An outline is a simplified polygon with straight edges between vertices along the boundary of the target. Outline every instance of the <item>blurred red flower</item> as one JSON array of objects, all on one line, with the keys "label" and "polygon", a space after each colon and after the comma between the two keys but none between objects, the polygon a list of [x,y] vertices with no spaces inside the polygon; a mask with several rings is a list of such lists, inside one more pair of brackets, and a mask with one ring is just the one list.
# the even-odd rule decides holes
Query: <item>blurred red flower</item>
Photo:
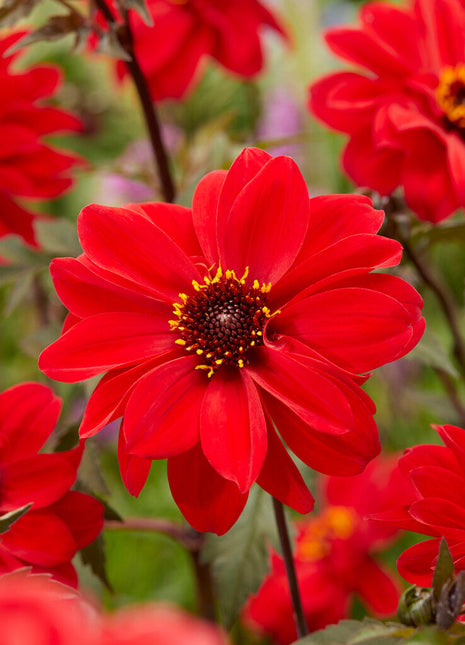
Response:
[{"label": "blurred red flower", "polygon": [[[362,474],[349,478],[332,477],[322,480],[323,507],[320,513],[296,524],[297,531],[295,555],[295,564],[304,611],[310,633],[349,616],[351,601],[356,594],[371,612],[378,616],[391,615],[396,611],[401,589],[393,574],[373,556],[388,546],[397,536],[398,530],[366,519],[366,514],[392,506],[392,502],[404,489],[404,483],[396,468],[396,458],[380,456],[369,464]],[[253,630],[268,634],[280,645],[293,642],[297,637],[284,562],[280,555],[272,552],[271,572],[265,579],[256,595],[250,598],[244,612],[245,623]]]},{"label": "blurred red flower", "polygon": [[158,643],[165,645],[215,645],[227,645],[230,641],[218,627],[171,606],[150,604],[122,609],[105,619],[101,645],[151,645]]},{"label": "blurred red flower", "polygon": [[23,383],[5,390],[0,396],[0,516],[32,502],[33,507],[0,536],[0,574],[30,565],[33,571],[46,571],[58,579],[74,586],[77,582],[76,573],[71,561],[77,551],[94,540],[103,528],[103,506],[89,495],[69,490],[75,480],[82,453],[82,445],[72,450],[50,454],[38,452],[50,435],[56,424],[61,407],[61,402],[48,387],[35,383]]},{"label": "blurred red flower", "polygon": [[91,607],[82,601],[79,595],[74,590],[43,575],[28,575],[23,572],[0,576],[0,622],[2,626],[0,638],[2,645],[24,644],[33,645],[100,645],[100,626],[97,615]]},{"label": "blurred red flower", "polygon": [[1,88],[0,123],[0,237],[10,233],[18,235],[31,245],[37,245],[32,223],[37,214],[24,205],[23,200],[45,200],[58,197],[72,185],[70,170],[83,161],[76,155],[53,147],[43,141],[43,136],[68,131],[79,131],[82,123],[74,116],[58,108],[42,105],[42,100],[53,96],[60,83],[60,75],[56,67],[48,65],[35,66],[22,72],[14,72],[11,68],[12,62],[18,57],[18,53],[8,56],[4,54],[26,32],[15,32],[0,39],[0,84]]},{"label": "blurred red flower", "polygon": [[461,0],[412,0],[405,8],[379,1],[364,4],[360,12],[361,26],[332,28],[325,35],[327,44],[336,55],[366,70],[367,74],[340,72],[323,77],[310,87],[309,109],[324,123],[350,136],[342,161],[344,169],[356,184],[369,187],[384,195],[389,195],[399,186],[403,186],[407,205],[422,219],[437,223],[465,205],[465,51],[463,45],[463,35],[465,28],[465,6]]},{"label": "blurred red flower", "polygon": [[372,402],[359,386],[367,379],[356,375],[405,355],[423,334],[422,299],[412,287],[397,277],[370,271],[399,263],[402,248],[396,241],[375,235],[384,218],[365,197],[349,195],[325,196],[309,200],[307,187],[295,163],[289,157],[273,157],[258,149],[245,150],[228,171],[214,171],[202,179],[194,193],[193,210],[160,202],[114,208],[92,205],[81,211],[78,226],[84,254],[77,259],[64,258],[53,261],[51,271],[57,293],[71,313],[61,337],[40,355],[40,368],[51,377],[72,383],[107,371],[88,403],[80,431],[82,437],[91,436],[111,420],[124,416],[120,442],[120,468],[128,490],[137,495],[146,481],[151,459],[168,458],[168,474],[173,497],[188,521],[197,529],[224,533],[237,520],[253,482],[302,514],[311,511],[313,500],[274,427],[292,451],[311,467],[328,474],[348,475],[359,473],[380,450]]},{"label": "blurred red flower", "polygon": [[419,445],[407,450],[399,461],[399,468],[405,478],[409,491],[398,499],[397,508],[375,515],[378,519],[409,530],[434,537],[411,547],[402,554],[397,563],[399,573],[409,582],[422,586],[431,586],[432,575],[438,553],[441,535],[445,537],[452,554],[457,572],[465,568],[465,468],[464,464],[465,450],[465,430],[452,425],[434,426],[445,445]]},{"label": "blurred red flower", "polygon": [[[146,25],[137,14],[131,14],[136,54],[148,83],[153,100],[157,101],[168,98],[179,99],[191,90],[200,77],[207,57],[213,58],[228,70],[241,77],[252,78],[263,68],[263,56],[259,33],[263,27],[268,27],[286,37],[284,30],[274,15],[258,0],[181,0],[148,0],[147,5],[154,23],[152,27]],[[118,61],[118,73],[121,78],[126,74],[126,65]]]}]

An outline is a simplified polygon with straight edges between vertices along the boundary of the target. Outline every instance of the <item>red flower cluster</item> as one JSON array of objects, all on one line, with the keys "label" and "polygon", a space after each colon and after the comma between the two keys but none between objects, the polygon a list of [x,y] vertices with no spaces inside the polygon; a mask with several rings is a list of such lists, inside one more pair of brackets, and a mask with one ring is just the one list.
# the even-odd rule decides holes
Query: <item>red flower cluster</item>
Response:
[{"label": "red flower cluster", "polygon": [[113,419],[124,416],[120,442],[120,469],[128,490],[136,495],[144,485],[152,459],[168,458],[168,475],[173,497],[188,521],[198,530],[224,533],[238,519],[253,482],[302,514],[310,511],[314,502],[275,428],[292,451],[312,468],[328,474],[349,475],[359,473],[379,451],[379,438],[373,418],[374,404],[359,386],[367,379],[356,375],[407,354],[423,334],[422,299],[412,287],[397,277],[371,271],[398,264],[402,249],[397,242],[376,235],[384,217],[363,195],[322,196],[309,200],[307,187],[295,163],[288,157],[273,158],[262,150],[245,150],[228,171],[213,171],[202,180],[195,191],[192,209],[156,202],[118,208],[90,205],[81,212],[78,227],[84,254],[76,259],[64,258],[53,261],[51,271],[58,295],[71,312],[61,337],[41,354],[39,366],[50,377],[73,383],[106,371],[88,404],[80,430],[82,438],[92,435]]},{"label": "red flower cluster", "polygon": [[398,498],[397,503],[403,505],[383,513],[377,514],[375,518],[409,530],[434,537],[409,548],[400,557],[397,564],[399,572],[406,580],[420,586],[430,586],[441,536],[445,537],[452,554],[457,572],[465,568],[465,469],[464,465],[465,449],[465,430],[451,425],[434,426],[445,445],[419,445],[407,450],[399,461],[399,468],[405,479],[405,493]]},{"label": "red flower cluster", "polygon": [[52,147],[41,140],[44,135],[81,129],[81,123],[76,117],[58,108],[41,106],[41,100],[54,95],[60,82],[60,76],[56,67],[41,65],[19,73],[11,71],[11,64],[19,54],[7,56],[3,55],[25,32],[17,32],[0,39],[0,84],[1,88],[0,123],[0,236],[12,233],[20,236],[29,244],[36,245],[32,222],[37,215],[22,205],[21,199],[43,200],[57,197],[72,185],[70,169],[82,162],[76,155]]},{"label": "red flower cluster", "polygon": [[[272,13],[258,0],[185,0],[181,2],[170,0],[148,0],[147,5],[154,23],[153,27],[147,26],[138,15],[134,15],[133,26],[135,51],[149,85],[152,97],[156,101],[169,98],[180,99],[190,90],[201,75],[203,62],[207,56],[215,59],[228,70],[242,77],[251,78],[263,68],[263,57],[259,34],[261,27],[268,26],[284,36],[284,31]],[[121,61],[118,65],[118,74],[123,77],[126,73],[126,67]]]},{"label": "red flower cluster", "polygon": [[30,565],[33,571],[48,572],[58,579],[72,585],[77,583],[76,573],[71,561],[77,551],[94,540],[103,528],[103,506],[89,495],[69,490],[75,480],[82,453],[82,446],[69,451],[50,454],[37,454],[55,427],[61,407],[61,402],[48,387],[35,383],[24,383],[4,391],[0,396],[0,516],[32,503],[32,508],[11,525],[8,531],[0,534],[0,574]]},{"label": "red flower cluster", "polygon": [[361,26],[356,28],[335,28],[326,32],[326,41],[335,54],[355,65],[367,69],[367,74],[341,72],[324,77],[310,88],[309,109],[320,119],[332,128],[348,134],[350,139],[343,156],[343,166],[347,173],[358,185],[370,187],[383,195],[390,195],[397,186],[403,186],[407,203],[420,219],[437,223],[465,205],[465,51],[463,45],[463,35],[465,27],[465,6],[461,0],[412,0],[407,8],[382,2],[369,2],[360,11]]},{"label": "red flower cluster", "polygon": [[[319,514],[297,524],[296,550],[294,558],[305,615],[310,632],[321,629],[348,616],[351,601],[355,593],[378,616],[392,615],[396,610],[401,590],[393,576],[372,555],[384,549],[396,535],[397,530],[366,519],[367,514],[390,506],[404,488],[393,457],[380,457],[370,463],[362,474],[349,478],[326,478],[322,487],[324,506]],[[270,634],[277,643],[286,645],[297,638],[284,562],[276,553],[272,553],[272,569],[255,596],[250,599],[244,615],[246,622],[252,629]]]},{"label": "red flower cluster", "polygon": [[172,607],[154,604],[119,611],[110,616],[102,616],[70,588],[39,575],[26,575],[17,573],[0,577],[0,622],[2,626],[1,644],[54,645],[150,645],[156,643],[167,645],[228,645],[228,640],[219,629]]}]

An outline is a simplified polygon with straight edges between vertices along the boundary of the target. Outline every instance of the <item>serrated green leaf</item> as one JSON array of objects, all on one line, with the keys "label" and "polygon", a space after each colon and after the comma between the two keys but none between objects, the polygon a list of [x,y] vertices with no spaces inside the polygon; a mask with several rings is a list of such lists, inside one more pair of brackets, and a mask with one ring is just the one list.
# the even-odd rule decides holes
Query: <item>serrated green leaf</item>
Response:
[{"label": "serrated green leaf", "polygon": [[81,549],[79,553],[83,563],[89,565],[94,573],[101,581],[109,591],[114,592],[108,578],[106,571],[106,558],[104,548],[104,539],[101,533],[92,543]]},{"label": "serrated green leaf", "polygon": [[102,32],[99,36],[99,39],[96,51],[114,58],[128,62],[131,61],[131,57],[121,44],[118,37],[117,30],[120,25],[109,24],[107,30]]},{"label": "serrated green leaf", "polygon": [[149,27],[153,27],[154,23],[151,15],[147,7],[145,0],[121,0],[121,4],[127,9],[133,9],[139,14],[142,19]]},{"label": "serrated green leaf", "polygon": [[363,621],[347,620],[342,620],[336,625],[331,625],[324,629],[313,633],[295,642],[295,645],[335,645],[354,645],[358,644],[369,645],[375,645],[379,643],[382,645],[396,645],[397,643],[406,642],[405,639],[415,633],[415,629],[396,623],[384,623],[370,619],[364,619]]},{"label": "serrated green leaf", "polygon": [[438,601],[441,595],[441,591],[446,583],[454,578],[455,571],[454,566],[453,559],[446,541],[444,537],[442,537],[440,543],[438,557],[434,571],[432,582],[433,594],[436,601]]},{"label": "serrated green leaf", "polygon": [[41,247],[46,251],[52,255],[69,256],[73,257],[82,253],[82,249],[79,242],[76,225],[65,219],[57,219],[53,221],[38,221],[35,227],[37,239]]},{"label": "serrated green leaf", "polygon": [[102,474],[102,469],[100,463],[100,457],[97,443],[91,438],[86,441],[86,448],[83,454],[78,474],[78,478],[87,491],[101,495],[109,495],[110,492]]},{"label": "serrated green leaf", "polygon": [[5,309],[4,312],[5,316],[9,316],[20,304],[24,302],[31,292],[34,275],[34,271],[28,271],[17,279],[10,290],[6,299]]},{"label": "serrated green leaf", "polygon": [[415,348],[410,353],[408,358],[418,360],[431,367],[438,368],[447,373],[454,378],[458,378],[459,374],[450,360],[448,355],[439,337],[427,328],[422,338]]},{"label": "serrated green leaf", "polygon": [[208,535],[201,557],[203,562],[210,564],[215,582],[220,612],[223,623],[228,630],[237,617],[242,606],[250,594],[256,592],[269,569],[269,542],[277,545],[278,539],[274,519],[271,497],[256,485],[251,491],[247,504],[240,518],[227,534],[222,536]]},{"label": "serrated green leaf", "polygon": [[32,503],[28,504],[8,513],[7,513],[0,517],[0,534],[5,533],[12,525],[15,522],[21,517],[32,507]]},{"label": "serrated green leaf", "polygon": [[70,12],[69,14],[57,15],[50,17],[45,25],[28,33],[20,40],[7,50],[7,55],[13,54],[25,46],[38,42],[53,42],[75,32],[80,28],[83,23],[82,19],[78,13]]}]

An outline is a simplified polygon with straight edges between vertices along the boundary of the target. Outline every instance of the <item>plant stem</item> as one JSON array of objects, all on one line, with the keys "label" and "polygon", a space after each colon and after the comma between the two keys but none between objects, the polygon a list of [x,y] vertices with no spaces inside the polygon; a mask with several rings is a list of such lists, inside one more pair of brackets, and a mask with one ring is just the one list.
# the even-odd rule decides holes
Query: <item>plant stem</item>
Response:
[{"label": "plant stem", "polygon": [[[144,75],[142,71],[133,47],[134,41],[127,10],[124,14],[124,35],[117,35],[121,45],[129,55],[130,60],[125,62],[136,88],[143,113],[151,144],[165,201],[173,202],[175,198],[175,189],[169,165],[168,156],[162,137],[159,119]],[[108,23],[117,23],[105,0],[94,0]]]},{"label": "plant stem", "polygon": [[308,630],[304,613],[296,575],[290,540],[285,517],[283,505],[279,500],[273,497],[273,502],[275,517],[279,535],[289,585],[298,637],[301,638],[308,634]]},{"label": "plant stem", "polygon": [[422,258],[411,243],[408,236],[404,235],[394,215],[391,220],[394,225],[395,236],[402,245],[407,256],[423,281],[435,295],[439,303],[450,328],[454,343],[454,355],[460,368],[462,375],[465,375],[465,346],[460,331],[455,309],[455,304],[445,285],[442,285],[436,278]]}]

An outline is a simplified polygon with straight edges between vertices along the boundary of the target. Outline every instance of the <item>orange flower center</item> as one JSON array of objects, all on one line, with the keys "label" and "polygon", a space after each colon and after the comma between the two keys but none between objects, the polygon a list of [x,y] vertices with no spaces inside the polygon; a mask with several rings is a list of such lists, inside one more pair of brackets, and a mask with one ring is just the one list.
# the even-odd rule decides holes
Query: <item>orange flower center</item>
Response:
[{"label": "orange flower center", "polygon": [[266,320],[279,312],[272,314],[266,304],[268,291],[271,285],[260,284],[256,279],[251,286],[246,283],[248,268],[240,280],[230,269],[224,272],[219,268],[213,278],[205,276],[203,285],[193,280],[194,295],[178,294],[181,301],[173,304],[175,319],[170,321],[171,329],[180,332],[180,336],[175,342],[185,348],[187,352],[194,352],[202,359],[202,363],[195,368],[207,370],[209,378],[223,365],[233,365],[241,368],[245,365],[247,351],[251,348],[263,344],[263,331]]},{"label": "orange flower center", "polygon": [[460,128],[465,128],[465,65],[458,65],[454,68],[450,67],[445,67],[442,72],[440,78],[436,91],[436,95],[437,103],[444,112],[447,119],[450,123]]},{"label": "orange flower center", "polygon": [[347,539],[351,537],[356,527],[357,517],[353,509],[343,506],[332,506],[327,509],[318,517],[310,522],[302,535],[299,539],[297,546],[297,558],[304,561],[320,560],[330,554],[331,550],[331,541],[334,539]]}]

